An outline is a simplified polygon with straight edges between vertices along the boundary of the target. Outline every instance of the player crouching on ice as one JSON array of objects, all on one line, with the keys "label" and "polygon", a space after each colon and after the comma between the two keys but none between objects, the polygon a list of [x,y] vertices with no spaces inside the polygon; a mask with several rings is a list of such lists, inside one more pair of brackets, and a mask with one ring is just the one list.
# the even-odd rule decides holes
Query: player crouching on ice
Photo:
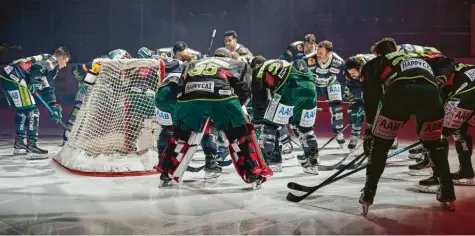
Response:
[{"label": "player crouching on ice", "polygon": [[302,60],[297,60],[291,64],[284,60],[266,60],[263,56],[258,56],[251,62],[252,74],[252,99],[255,122],[264,126],[259,137],[259,142],[264,158],[273,171],[282,171],[281,164],[282,160],[280,155],[273,155],[276,145],[278,145],[278,139],[276,135],[278,128],[289,124],[289,119],[293,116],[291,123],[296,126],[299,134],[299,138],[305,154],[297,159],[304,169],[304,172],[312,174],[318,174],[318,147],[316,138],[314,132],[314,126],[316,111],[316,102],[317,96],[314,82],[314,78],[306,63]]},{"label": "player crouching on ice", "polygon": [[13,61],[0,72],[0,77],[9,105],[15,107],[16,111],[15,121],[16,133],[13,154],[20,154],[24,149],[28,154],[27,159],[45,159],[48,151],[40,148],[37,145],[40,113],[36,106],[35,99],[32,94],[39,93],[54,112],[50,116],[53,122],[58,123],[62,118],[62,110],[60,104],[57,103],[55,94],[54,81],[58,74],[59,70],[65,68],[71,56],[68,50],[64,47],[60,47],[54,51],[53,55],[45,54],[29,57]]},{"label": "player crouching on ice", "polygon": [[174,135],[168,142],[167,146],[160,159],[157,169],[160,173],[161,186],[168,186],[172,180],[178,182],[182,181],[183,174],[190,162],[194,151],[201,140],[203,133],[209,126],[209,120],[213,120],[218,130],[223,130],[230,144],[229,148],[235,169],[245,182],[253,184],[253,188],[257,188],[267,177],[272,175],[272,171],[266,165],[262,158],[255,138],[253,125],[247,120],[242,107],[248,101],[250,94],[251,73],[248,64],[242,61],[231,59],[231,53],[226,48],[220,48],[215,51],[215,57],[206,58],[189,63],[180,79],[180,91],[173,116]]},{"label": "player crouching on ice", "polygon": [[[473,146],[472,142],[472,138],[468,132],[469,126],[475,126],[475,118],[474,114],[475,106],[475,66],[458,63],[453,65],[452,71],[447,83],[443,86],[441,95],[445,103],[445,111],[443,135],[446,137],[453,135],[455,142],[455,146],[459,161],[459,170],[451,175],[455,185],[475,186],[475,176],[471,160]],[[420,186],[419,190],[422,192],[437,193],[437,189],[440,184],[438,177],[437,169],[432,165],[433,176],[419,182]]]},{"label": "player crouching on ice", "polygon": [[[158,138],[157,144],[159,156],[164,152],[168,141],[173,135],[173,116],[177,100],[177,95],[180,89],[179,84],[179,79],[188,63],[191,62],[194,56],[190,55],[185,53],[186,54],[180,54],[180,60],[170,57],[163,59],[165,63],[165,78],[161,82],[155,97],[155,102],[157,119],[162,128]],[[218,165],[217,158],[218,152],[216,142],[212,134],[205,133],[201,141],[206,161],[204,171],[206,172],[205,179],[218,178],[223,169]],[[136,57],[140,58],[154,58],[151,50],[145,47],[141,47],[138,52]],[[181,47],[182,42],[177,42],[173,48],[176,56],[178,52],[184,52],[187,47]]]},{"label": "player crouching on ice", "polygon": [[417,125],[417,133],[424,147],[430,152],[430,156],[435,166],[440,184],[437,197],[441,207],[450,210],[455,210],[454,202],[456,199],[448,161],[448,144],[447,139],[441,139],[444,115],[443,103],[439,96],[439,90],[434,73],[429,64],[417,55],[406,54],[397,51],[396,42],[391,38],[386,38],[373,45],[372,50],[378,57],[366,63],[362,69],[365,114],[368,127],[365,131],[364,144],[364,151],[369,160],[366,171],[366,181],[359,201],[362,205],[364,214],[368,213],[368,208],[373,202],[379,180],[385,168],[388,152],[398,131],[411,116],[415,117]]}]

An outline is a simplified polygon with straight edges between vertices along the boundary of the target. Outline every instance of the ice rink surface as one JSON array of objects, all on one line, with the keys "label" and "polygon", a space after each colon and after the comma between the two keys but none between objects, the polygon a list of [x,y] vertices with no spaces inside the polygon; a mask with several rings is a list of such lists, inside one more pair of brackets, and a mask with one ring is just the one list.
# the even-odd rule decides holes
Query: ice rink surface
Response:
[{"label": "ice rink surface", "polygon": [[[277,173],[258,190],[253,190],[238,177],[232,166],[226,167],[220,178],[207,182],[203,179],[204,173],[185,173],[185,180],[181,187],[158,188],[158,175],[135,177],[118,177],[114,178],[77,176],[69,173],[49,160],[28,161],[22,156],[12,156],[12,139],[1,138],[0,146],[0,234],[53,234],[57,235],[78,234],[230,234],[294,234],[298,235],[309,234],[475,234],[475,187],[456,187],[457,212],[448,212],[439,207],[434,194],[416,193],[415,188],[417,181],[427,176],[409,176],[407,166],[414,163],[405,153],[390,159],[379,185],[375,202],[366,218],[360,215],[361,209],[358,200],[364,181],[364,170],[321,189],[299,204],[288,202],[285,198],[288,192],[287,183],[293,181],[311,186],[316,185],[335,172],[327,171],[314,176],[303,173],[296,159],[285,161],[283,172]],[[334,163],[342,158],[344,151],[333,149],[321,152],[324,164]],[[60,138],[41,139],[40,146],[54,153],[60,150]],[[458,169],[458,161],[453,148],[449,156],[452,172]],[[202,152],[195,154],[197,160],[191,166],[201,166],[204,158]],[[399,147],[410,144],[406,142]],[[293,153],[300,153],[299,149]]]}]

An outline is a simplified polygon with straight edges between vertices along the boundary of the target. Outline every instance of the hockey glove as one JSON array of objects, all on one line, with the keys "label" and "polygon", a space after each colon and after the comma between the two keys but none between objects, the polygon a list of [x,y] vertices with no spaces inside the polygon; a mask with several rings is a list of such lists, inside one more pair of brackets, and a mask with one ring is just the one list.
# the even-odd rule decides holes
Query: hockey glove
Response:
[{"label": "hockey glove", "polygon": [[364,153],[366,157],[369,157],[371,155],[371,151],[373,146],[374,141],[374,137],[372,131],[372,127],[370,126],[367,128],[366,128],[363,139],[363,143]]},{"label": "hockey glove", "polygon": [[60,105],[61,104],[54,104],[50,106],[53,111],[50,115],[50,119],[55,123],[59,123],[60,120],[62,120],[62,109]]},{"label": "hockey glove", "polygon": [[36,93],[41,90],[44,86],[44,85],[43,81],[35,79],[30,79],[30,81],[28,85],[28,89],[30,92],[31,93]]}]

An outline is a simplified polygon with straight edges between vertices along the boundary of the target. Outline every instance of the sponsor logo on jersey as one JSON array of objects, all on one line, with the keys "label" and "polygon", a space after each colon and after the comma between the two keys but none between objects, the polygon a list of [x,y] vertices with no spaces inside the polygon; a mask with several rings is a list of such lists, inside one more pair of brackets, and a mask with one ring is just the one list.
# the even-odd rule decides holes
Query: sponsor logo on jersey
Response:
[{"label": "sponsor logo on jersey", "polygon": [[196,91],[213,92],[214,92],[214,82],[212,81],[208,81],[210,82],[188,82],[185,87],[185,94]]},{"label": "sponsor logo on jersey", "polygon": [[474,81],[475,79],[475,69],[470,69],[472,70],[467,70],[469,71],[464,72],[467,77],[472,81]]},{"label": "sponsor logo on jersey", "polygon": [[418,68],[423,69],[427,71],[431,74],[433,75],[433,72],[429,64],[425,61],[421,59],[410,59],[412,60],[407,60],[402,62],[401,65],[401,71],[406,71],[406,70]]},{"label": "sponsor logo on jersey", "polygon": [[221,95],[232,95],[232,91],[230,90],[220,90],[217,92]]},{"label": "sponsor logo on jersey", "polygon": [[321,74],[326,74],[330,71],[328,69],[316,68],[315,71],[316,73]]},{"label": "sponsor logo on jersey", "polygon": [[8,65],[8,66],[5,67],[4,70],[8,76],[9,73],[10,74],[13,69],[13,67]]},{"label": "sponsor logo on jersey", "polygon": [[331,66],[330,71],[331,73],[338,74],[340,73],[340,70],[336,68],[332,67]]},{"label": "sponsor logo on jersey", "polygon": [[283,67],[279,73],[278,76],[281,80],[283,77],[284,77],[288,70],[288,67]]}]

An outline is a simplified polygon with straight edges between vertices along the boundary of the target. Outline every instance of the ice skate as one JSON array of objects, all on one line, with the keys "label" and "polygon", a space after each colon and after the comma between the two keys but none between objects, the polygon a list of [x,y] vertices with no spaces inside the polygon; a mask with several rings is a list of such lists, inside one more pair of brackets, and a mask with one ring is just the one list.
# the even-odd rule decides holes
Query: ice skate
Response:
[{"label": "ice skate", "polygon": [[374,188],[370,188],[365,186],[361,191],[362,192],[360,198],[359,197],[359,202],[362,206],[362,215],[365,216],[366,216],[369,210],[369,208],[373,203],[376,192],[376,187]]},{"label": "ice skate", "polygon": [[304,173],[312,174],[314,175],[318,175],[318,173],[319,157],[318,152],[314,152],[316,153],[310,153],[305,155],[305,160],[304,162],[301,158],[299,162],[302,161],[301,164]]},{"label": "ice skate", "polygon": [[282,160],[283,154],[282,156],[283,150],[283,146],[279,146],[279,147],[275,149],[272,153],[271,157],[269,158],[268,167],[274,172],[282,172]]},{"label": "ice skate", "polygon": [[42,149],[38,147],[36,141],[32,140],[31,139],[27,147],[27,155],[26,159],[29,160],[39,160],[46,159],[49,157],[48,154],[48,150]]},{"label": "ice skate", "polygon": [[456,172],[451,174],[452,179],[454,184],[456,185],[469,186],[475,186],[475,178],[473,170],[471,172],[469,171],[463,171],[462,169],[458,169],[460,170]]},{"label": "ice skate", "polygon": [[455,203],[454,203],[456,199],[454,191],[453,185],[443,186],[445,185],[440,185],[440,187],[438,190],[437,195],[437,199],[440,203],[440,206],[444,209],[451,211],[455,211]]},{"label": "ice skate", "polygon": [[421,154],[427,151],[427,150],[423,148],[422,144],[419,145],[409,150],[409,156],[407,156],[411,159],[417,159],[421,157],[421,156],[417,154]]},{"label": "ice skate", "polygon": [[204,170],[205,172],[205,177],[204,177],[206,180],[211,179],[218,178],[220,175],[222,171],[222,167],[218,166],[217,158],[218,157],[212,154],[207,154],[205,158],[205,162],[206,161]]},{"label": "ice skate", "polygon": [[16,138],[15,140],[13,154],[16,155],[23,155],[28,153],[28,148],[23,138]]},{"label": "ice skate", "polygon": [[358,142],[359,136],[357,135],[351,135],[350,138],[348,146],[348,149],[352,150],[356,148]]},{"label": "ice skate", "polygon": [[282,172],[282,164],[280,163],[269,163],[268,166],[273,172]]},{"label": "ice skate", "polygon": [[343,133],[338,133],[340,134],[336,135],[336,138],[335,138],[341,149],[343,149],[343,144],[344,146],[345,141]]},{"label": "ice skate", "polygon": [[293,153],[293,146],[291,142],[289,142],[282,145],[282,156],[284,160],[289,160],[295,158],[295,155]]},{"label": "ice skate", "polygon": [[398,147],[398,140],[396,137],[390,149],[391,150],[396,150]]},{"label": "ice skate", "polygon": [[260,176],[255,176],[254,174],[250,174],[248,178],[248,184],[249,182],[252,186],[253,190],[260,189],[260,188],[262,184],[264,179]]},{"label": "ice skate", "polygon": [[423,159],[419,162],[413,165],[411,165],[408,167],[410,171],[410,175],[415,176],[419,176],[430,175],[432,170],[431,169],[432,164],[428,152],[424,152],[426,153],[423,153]]},{"label": "ice skate", "polygon": [[162,170],[160,177],[160,183],[159,187],[169,187],[173,185],[173,180],[169,177],[167,172],[166,170]]},{"label": "ice skate", "polygon": [[438,193],[438,191],[439,187],[440,187],[438,178],[433,175],[427,179],[421,180],[419,182],[418,188],[419,192],[428,193]]}]

